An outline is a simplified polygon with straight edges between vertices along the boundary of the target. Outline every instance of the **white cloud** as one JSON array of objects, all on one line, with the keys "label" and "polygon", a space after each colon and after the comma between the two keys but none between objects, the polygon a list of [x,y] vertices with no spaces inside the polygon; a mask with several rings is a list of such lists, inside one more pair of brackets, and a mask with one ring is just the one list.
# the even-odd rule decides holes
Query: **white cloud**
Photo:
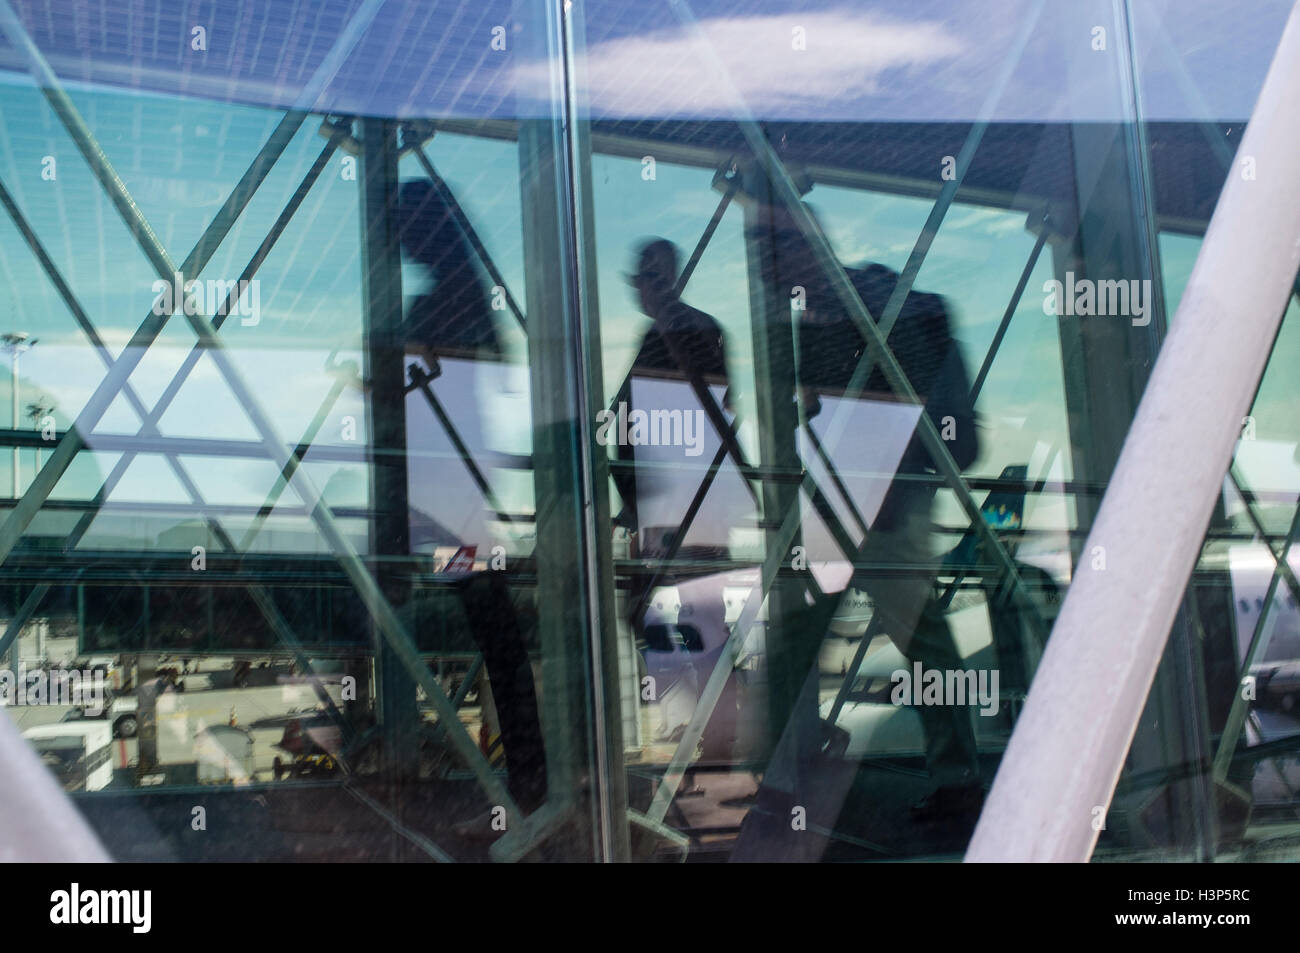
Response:
[{"label": "white cloud", "polygon": [[962,215],[951,215],[943,225],[950,233],[970,230],[980,234],[998,237],[1025,231],[1025,213],[1010,212],[995,208],[965,208]]},{"label": "white cloud", "polygon": [[[886,72],[927,67],[962,54],[965,46],[940,23],[925,21],[906,23],[871,14],[845,10],[786,15],[705,19],[699,27],[728,77],[749,108],[769,115],[797,107],[824,106],[827,99],[835,97],[857,98],[879,90]],[[593,44],[588,50],[585,67],[591,110],[601,116],[642,116],[686,113],[735,115],[737,104],[726,83],[718,81],[714,59],[693,33],[682,26]],[[549,76],[549,64],[529,64],[521,67],[520,89],[535,87]],[[802,28],[807,49],[797,51],[792,45],[796,26]]]}]

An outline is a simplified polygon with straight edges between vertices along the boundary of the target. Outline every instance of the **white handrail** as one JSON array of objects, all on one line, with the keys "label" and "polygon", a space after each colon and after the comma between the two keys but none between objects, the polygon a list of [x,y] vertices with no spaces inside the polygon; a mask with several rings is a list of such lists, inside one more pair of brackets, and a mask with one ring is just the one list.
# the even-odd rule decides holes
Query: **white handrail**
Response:
[{"label": "white handrail", "polygon": [[966,861],[1087,861],[1112,796],[1241,429],[1267,362],[1300,261],[1300,2],[1292,10],[1172,324],[1135,417],[1024,708],[967,851]]}]

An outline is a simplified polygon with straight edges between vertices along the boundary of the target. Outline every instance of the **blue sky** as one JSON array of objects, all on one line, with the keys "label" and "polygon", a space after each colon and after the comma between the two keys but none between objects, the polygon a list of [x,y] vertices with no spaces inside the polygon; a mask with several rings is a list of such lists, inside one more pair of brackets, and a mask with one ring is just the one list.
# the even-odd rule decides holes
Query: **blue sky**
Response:
[{"label": "blue sky", "polygon": [[[864,3],[697,2],[690,5],[698,32],[663,12],[659,4],[592,4],[586,23],[586,71],[592,115],[692,115],[731,118],[742,106],[760,119],[812,119],[858,121],[968,121],[983,115],[1002,121],[1079,121],[1132,119],[1132,93],[1122,85],[1121,55],[1128,40],[1109,0],[1046,2],[1025,34],[1036,0],[1003,0],[954,3],[947,0],[890,0]],[[1205,0],[1148,0],[1132,4],[1132,35],[1143,115],[1149,119],[1238,119],[1247,116],[1291,5],[1281,0],[1228,5]],[[988,102],[996,78],[1019,49],[1002,95]],[[1105,50],[1093,49],[1098,26],[1104,30]],[[802,30],[803,49],[795,49],[795,30]]]},{"label": "blue sky", "polygon": [[[700,32],[679,21],[666,2],[604,0],[571,6],[586,53],[578,61],[592,115],[735,117],[740,106],[765,119],[968,121],[982,114],[988,94],[1040,0],[700,0],[686,5]],[[228,102],[285,107],[295,102],[360,5],[358,0],[274,1],[249,6],[236,0],[214,0],[185,9],[114,3],[68,3],[65,17],[51,18],[48,4],[18,1],[14,5],[34,40],[63,79]],[[317,102],[317,108],[374,115],[492,117],[551,114],[554,61],[545,30],[545,4],[489,0],[387,0]],[[1287,0],[1143,0],[1128,4],[1143,114],[1150,119],[1242,119],[1248,114],[1289,10]],[[1122,85],[1121,55],[1129,41],[1110,0],[1046,0],[1028,32],[1005,90],[992,106],[991,119],[1021,121],[1073,121],[1132,118],[1132,95]],[[1106,30],[1106,50],[1093,50],[1096,27]],[[17,67],[17,58],[0,46],[0,64]],[[204,29],[205,50],[194,50],[193,30]],[[794,30],[802,30],[804,50],[793,49]]]}]

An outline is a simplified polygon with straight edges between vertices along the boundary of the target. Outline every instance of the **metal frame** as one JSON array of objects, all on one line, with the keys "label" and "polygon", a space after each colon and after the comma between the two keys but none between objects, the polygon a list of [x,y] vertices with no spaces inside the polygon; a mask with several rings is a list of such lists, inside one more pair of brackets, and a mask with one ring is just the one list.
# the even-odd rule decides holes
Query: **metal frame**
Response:
[{"label": "metal frame", "polygon": [[[0,0],[0,28],[22,53],[40,88],[157,273],[168,282],[177,271],[191,280],[201,272],[307,116],[311,107],[382,5],[383,0],[368,0],[343,30],[337,42],[272,135],[192,251],[178,268],[158,239],[46,62],[6,0]],[[222,315],[215,324],[199,313],[185,315],[200,342],[195,354],[207,351],[259,433],[266,454],[280,464],[282,477],[294,487],[380,628],[397,661],[424,690],[448,728],[447,736],[490,797],[517,818],[520,814],[500,780],[456,717],[454,706],[418,656],[412,640],[358,554],[336,526],[318,491],[297,464],[295,452],[284,453],[284,442],[227,355],[217,331]],[[83,408],[29,488],[0,525],[0,563],[7,558],[75,455],[86,447],[84,433],[89,435],[171,315],[154,315],[151,311]],[[261,262],[257,255],[242,277],[248,279]],[[270,249],[264,241],[261,257]]]},{"label": "metal frame", "polygon": [[[956,178],[944,184],[878,325],[861,300],[821,229],[802,204],[800,192],[756,121],[751,116],[685,0],[669,0],[675,14],[710,58],[716,79],[730,91],[738,108],[741,131],[775,191],[775,199],[793,214],[796,223],[813,248],[826,276],[868,344],[827,437],[837,439],[845,421],[844,406],[860,396],[873,369],[879,365],[892,389],[911,405],[921,403],[885,342],[973,156],[988,122],[1041,10],[1041,0],[1022,23],[1012,55],[1008,55],[982,110],[983,118],[974,125],[956,162]],[[721,694],[740,647],[753,624],[798,531],[800,516],[797,505],[787,505],[779,520],[766,516],[765,522],[772,527],[758,585],[753,588],[697,704],[696,711],[675,752],[646,814],[652,822],[661,823]],[[984,521],[961,474],[932,422],[922,413],[917,426],[924,444],[938,464],[945,483],[953,489],[1005,581],[1004,595],[1018,601],[1044,641],[1041,621],[1006,550]],[[813,492],[810,474],[805,470],[800,485],[807,492]]]},{"label": "metal frame", "polygon": [[[0,201],[106,369],[111,369],[114,362],[93,324],[7,189],[0,182]],[[243,542],[237,546],[213,513],[207,510],[201,493],[175,453],[163,451],[162,455],[193,504],[204,515],[208,527],[226,552],[244,552],[260,524],[256,521]],[[75,548],[93,523],[97,514],[136,456],[135,450],[128,450],[119,460],[97,493],[89,509],[79,520],[65,543],[66,550]],[[248,591],[271,627],[310,674],[310,666],[299,642],[265,590],[259,586],[249,586]],[[162,437],[156,426],[180,387],[169,389],[151,412],[127,381],[123,389],[124,396],[143,423],[138,438]],[[11,619],[0,641],[0,652],[4,652],[31,618],[51,587],[43,583],[36,586]],[[333,151],[337,140],[337,133],[315,162],[277,223],[280,227],[297,208]],[[275,227],[244,274],[251,275],[269,252],[283,228]],[[318,680],[312,679],[312,687],[332,717],[340,724],[345,723]],[[183,379],[195,365],[202,351],[196,347],[174,379]],[[228,296],[215,323],[218,327],[233,306],[235,291]]]}]

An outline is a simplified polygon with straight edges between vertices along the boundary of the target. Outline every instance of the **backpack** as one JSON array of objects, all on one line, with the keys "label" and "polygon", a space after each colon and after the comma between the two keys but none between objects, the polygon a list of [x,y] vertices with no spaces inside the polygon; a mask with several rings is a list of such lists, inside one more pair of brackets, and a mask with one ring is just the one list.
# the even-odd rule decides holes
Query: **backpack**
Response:
[{"label": "backpack", "polygon": [[[954,437],[945,443],[960,471],[972,465],[980,452],[969,376],[958,345],[951,335],[947,310],[942,296],[911,290],[886,342],[911,386],[924,403],[925,411],[941,434],[947,429]],[[867,347],[861,333],[829,286],[822,287],[817,297],[834,302],[830,307],[814,308],[815,317],[800,324],[800,384],[834,392],[846,388]],[[846,271],[873,319],[880,321],[899,274],[882,265],[874,264]],[[917,437],[904,459],[909,469],[915,466],[936,469]],[[879,366],[868,377],[864,393],[893,392]]]}]

